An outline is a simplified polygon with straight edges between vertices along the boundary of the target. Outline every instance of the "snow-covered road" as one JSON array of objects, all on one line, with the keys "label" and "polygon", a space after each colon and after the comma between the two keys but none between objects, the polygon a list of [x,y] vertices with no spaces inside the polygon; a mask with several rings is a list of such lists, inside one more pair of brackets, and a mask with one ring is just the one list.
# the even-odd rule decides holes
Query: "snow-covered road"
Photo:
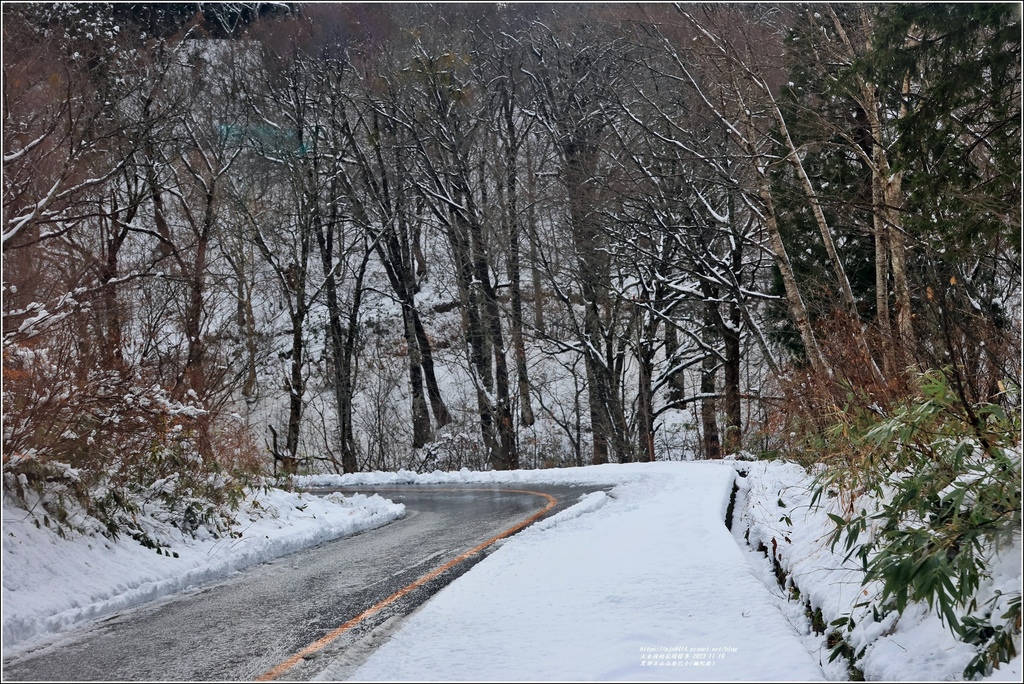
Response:
[{"label": "snow-covered road", "polygon": [[[620,483],[609,496],[601,492],[588,495],[579,507],[526,529],[427,603],[352,676],[353,680],[815,680],[824,678],[816,657],[810,654],[724,523],[735,470],[712,462],[683,464],[642,464],[576,471],[575,476],[584,480],[606,478]],[[562,470],[522,474],[524,482],[570,475]],[[340,674],[329,666],[320,677],[329,680]]]},{"label": "snow-covered road", "polygon": [[[204,587],[108,617],[98,624],[82,628],[61,641],[5,662],[4,676],[20,680],[50,680],[107,679],[125,681],[164,679],[181,680],[253,680],[285,662],[279,673],[286,679],[307,679],[318,672],[321,653],[306,653],[290,660],[300,650],[375,606],[380,606],[324,652],[342,652],[380,623],[405,615],[479,559],[470,557],[394,601],[381,602],[436,568],[442,568],[465,552],[522,522],[545,507],[547,497],[497,487],[407,488],[394,498],[404,502],[406,515],[388,526],[302,550]],[[574,502],[579,490],[552,488],[556,496]]]}]

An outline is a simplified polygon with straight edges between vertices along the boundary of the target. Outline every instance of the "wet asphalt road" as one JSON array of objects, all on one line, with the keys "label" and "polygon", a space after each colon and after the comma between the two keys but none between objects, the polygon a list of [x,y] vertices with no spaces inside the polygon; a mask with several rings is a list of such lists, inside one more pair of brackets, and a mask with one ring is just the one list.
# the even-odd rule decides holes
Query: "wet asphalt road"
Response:
[{"label": "wet asphalt road", "polygon": [[[4,659],[3,681],[43,680],[64,681],[101,680],[253,680],[402,587],[544,508],[549,501],[538,495],[512,492],[510,487],[441,486],[345,488],[344,492],[378,493],[406,505],[406,517],[377,529],[295,553],[200,588],[111,616],[34,651]],[[350,663],[353,668],[365,659],[399,620],[486,555],[484,551],[455,566],[358,624],[331,644],[281,675],[281,680],[311,679],[330,662]],[[597,487],[526,486],[521,488],[553,495],[559,504],[546,515],[553,515]]]}]

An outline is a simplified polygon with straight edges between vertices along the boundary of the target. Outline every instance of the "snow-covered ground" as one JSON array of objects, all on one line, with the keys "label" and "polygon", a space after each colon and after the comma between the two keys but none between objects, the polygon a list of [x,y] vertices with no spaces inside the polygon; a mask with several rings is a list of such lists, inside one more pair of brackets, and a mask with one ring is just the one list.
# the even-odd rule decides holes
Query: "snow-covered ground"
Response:
[{"label": "snow-covered ground", "polygon": [[[551,480],[619,483],[610,494],[592,493],[581,502],[585,516],[569,510],[516,536],[423,607],[352,676],[357,680],[710,680],[822,680],[816,655],[808,652],[724,525],[734,476],[733,469],[706,462],[648,464],[524,472],[509,477],[522,486]],[[440,479],[476,480],[476,475],[457,473]],[[487,473],[486,481],[505,481],[508,475]]]},{"label": "snow-covered ground", "polygon": [[[299,484],[379,485],[401,483],[569,483],[614,485],[610,492],[586,495],[576,506],[522,531],[416,611],[352,676],[358,680],[553,680],[800,680],[843,679],[848,675],[842,660],[829,664],[825,636],[814,633],[802,602],[821,609],[826,622],[852,610],[863,591],[856,573],[827,549],[827,515],[807,508],[809,478],[796,466],[775,462],[675,462],[495,473],[374,473],[300,479]],[[5,505],[3,527],[3,631],[5,652],[12,646],[268,558],[398,516],[401,510],[377,498],[356,498],[343,505],[276,491],[260,499],[279,516],[250,517],[241,538],[180,542],[178,560],[160,556],[130,540],[113,543],[98,537],[63,541],[25,521],[24,514]],[[851,635],[857,648],[867,647],[861,665],[868,679],[955,680],[974,653],[954,639],[932,614],[910,611],[897,622],[866,623]],[[751,545],[773,548],[801,592],[801,601],[789,601],[767,558],[745,544],[747,528]],[[998,563],[990,587],[1020,588],[1020,556]],[[742,471],[733,532],[723,526],[737,468]],[[1020,680],[1020,656],[993,678]],[[326,662],[320,679],[330,679],[351,665]]]}]

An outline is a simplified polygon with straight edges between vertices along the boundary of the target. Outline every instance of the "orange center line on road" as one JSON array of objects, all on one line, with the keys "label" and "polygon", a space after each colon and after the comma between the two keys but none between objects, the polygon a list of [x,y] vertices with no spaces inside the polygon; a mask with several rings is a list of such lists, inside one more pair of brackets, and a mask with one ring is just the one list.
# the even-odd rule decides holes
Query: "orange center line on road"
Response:
[{"label": "orange center line on road", "polygon": [[308,656],[321,650],[363,620],[375,614],[447,570],[469,558],[501,539],[514,533],[536,520],[557,505],[556,499],[549,494],[527,490],[458,489],[444,491],[496,491],[536,495],[547,499],[548,503],[543,509],[497,535],[492,537],[435,569],[427,573],[381,601],[375,604],[258,677],[254,681],[270,681],[282,675]]}]

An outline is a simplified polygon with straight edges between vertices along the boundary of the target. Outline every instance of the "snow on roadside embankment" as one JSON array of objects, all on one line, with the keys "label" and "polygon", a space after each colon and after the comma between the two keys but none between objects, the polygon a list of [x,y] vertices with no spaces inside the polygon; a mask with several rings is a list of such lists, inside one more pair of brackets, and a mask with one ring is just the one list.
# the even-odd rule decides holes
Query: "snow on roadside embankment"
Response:
[{"label": "snow on roadside embankment", "polygon": [[[912,604],[900,615],[893,611],[876,622],[870,607],[863,604],[878,595],[879,583],[862,585],[863,571],[857,558],[847,560],[843,542],[832,549],[830,539],[834,527],[827,514],[842,514],[839,498],[827,495],[819,506],[811,506],[814,478],[798,465],[779,461],[742,464],[748,476],[737,481],[741,492],[737,499],[743,502],[740,525],[749,528],[748,541],[778,561],[778,571],[790,597],[798,600],[789,613],[820,612],[817,622],[824,643],[828,632],[845,637],[854,655],[854,663],[867,680],[912,681],[962,681],[962,672],[978,651],[955,638],[948,627],[924,605]],[[1009,595],[1021,590],[1021,543],[1019,534],[1012,547],[990,560],[990,575],[983,583],[978,594],[980,605],[1000,591]],[[1009,663],[1003,664],[984,680],[999,681],[1020,681],[1023,663],[1019,654]],[[857,626],[846,636],[830,622],[851,615]],[[776,579],[769,570],[766,581],[771,584]],[[831,649],[825,647],[822,654],[827,660]],[[844,658],[836,658],[840,668]],[[834,666],[826,666],[835,675]]]},{"label": "snow on roadside embankment", "polygon": [[200,527],[195,538],[154,520],[146,521],[177,556],[159,554],[130,538],[76,535],[64,540],[48,527],[37,527],[34,517],[5,498],[3,504],[2,581],[2,628],[5,656],[12,647],[27,647],[38,638],[53,635],[80,624],[224,576],[241,569],[326,541],[381,525],[404,515],[404,506],[376,496],[331,496],[324,498],[274,489],[254,493],[239,507],[232,536],[216,538]]}]

